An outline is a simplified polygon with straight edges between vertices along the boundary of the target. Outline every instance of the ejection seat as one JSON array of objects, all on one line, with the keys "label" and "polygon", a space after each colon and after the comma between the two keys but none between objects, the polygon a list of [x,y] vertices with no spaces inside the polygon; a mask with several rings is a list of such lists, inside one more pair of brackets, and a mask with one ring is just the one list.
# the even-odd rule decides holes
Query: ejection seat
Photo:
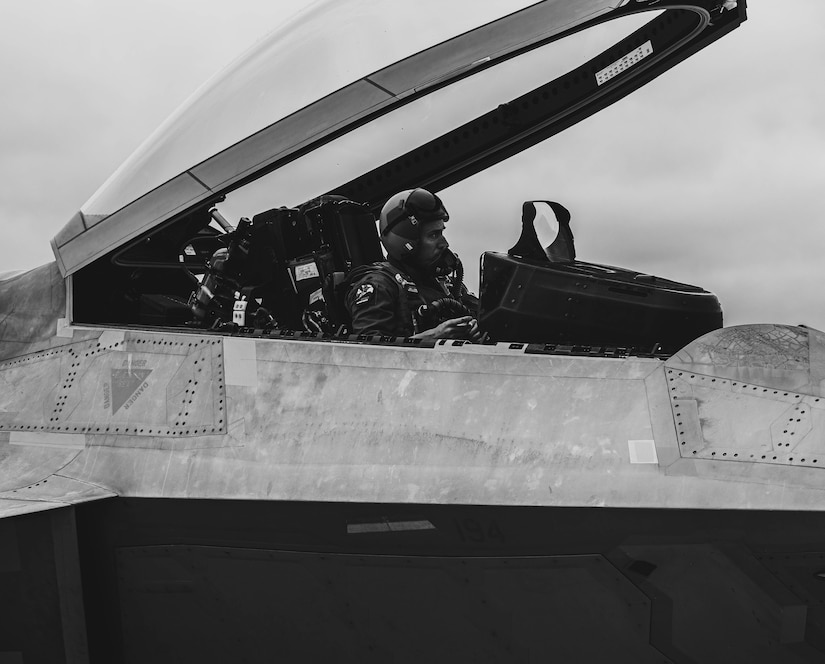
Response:
[{"label": "ejection seat", "polygon": [[226,237],[225,248],[214,254],[209,262],[209,272],[190,298],[197,325],[219,329],[233,324],[245,327],[277,328],[284,330],[335,331],[329,319],[333,303],[324,286],[331,281],[334,274],[346,274],[352,267],[382,259],[374,217],[366,206],[338,196],[323,196],[297,208],[278,207],[257,214],[250,220],[245,218]]},{"label": "ejection seat", "polygon": [[252,233],[248,272],[254,284],[248,291],[249,299],[260,299],[264,307],[270,312],[281,329],[331,332],[334,327],[334,302],[328,285],[334,282],[334,275],[346,274],[353,267],[383,259],[373,215],[366,206],[339,196],[326,195],[313,200],[297,208],[275,208],[256,215],[252,218]]}]

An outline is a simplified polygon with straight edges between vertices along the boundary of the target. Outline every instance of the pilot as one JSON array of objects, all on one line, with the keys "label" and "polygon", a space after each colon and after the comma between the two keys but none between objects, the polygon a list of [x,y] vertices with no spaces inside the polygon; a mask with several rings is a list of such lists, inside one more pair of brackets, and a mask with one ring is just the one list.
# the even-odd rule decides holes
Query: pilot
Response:
[{"label": "pilot", "polygon": [[[351,320],[352,333],[432,339],[448,338],[482,341],[476,318],[470,313],[477,308],[477,301],[460,282],[462,277],[452,278],[448,275],[460,265],[443,234],[449,216],[440,198],[425,189],[418,188],[400,192],[389,199],[381,211],[379,224],[380,238],[388,256],[387,261],[356,268],[350,276],[350,285],[345,301]],[[426,314],[442,310],[441,323]]]}]

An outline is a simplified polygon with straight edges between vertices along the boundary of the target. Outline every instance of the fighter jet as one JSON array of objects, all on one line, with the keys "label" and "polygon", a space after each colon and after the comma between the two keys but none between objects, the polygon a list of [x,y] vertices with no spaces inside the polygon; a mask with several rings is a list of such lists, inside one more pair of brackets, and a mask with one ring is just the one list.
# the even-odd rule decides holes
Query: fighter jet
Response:
[{"label": "fighter jet", "polygon": [[[813,329],[778,325],[723,326],[719,300],[701,287],[577,258],[572,220],[558,191],[545,200],[514,201],[513,245],[481,256],[479,323],[489,336],[483,344],[351,335],[339,296],[352,268],[383,259],[374,216],[390,194],[417,186],[438,192],[569,127],[619,100],[745,22],[745,0],[500,0],[449,4],[335,0],[297,17],[209,82],[118,170],[53,238],[55,263],[0,281],[0,662],[340,661],[379,662],[805,662],[825,659],[825,470],[825,335]],[[535,64],[548,50],[584,42],[587,50],[561,53],[556,69]]]}]

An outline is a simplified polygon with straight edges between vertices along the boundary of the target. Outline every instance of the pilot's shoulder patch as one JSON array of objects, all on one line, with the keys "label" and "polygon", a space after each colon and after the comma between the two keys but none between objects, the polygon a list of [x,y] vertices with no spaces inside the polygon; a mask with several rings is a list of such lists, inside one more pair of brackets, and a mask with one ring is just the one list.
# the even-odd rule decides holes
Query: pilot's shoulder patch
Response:
[{"label": "pilot's shoulder patch", "polygon": [[356,291],[354,299],[354,303],[356,306],[365,304],[371,301],[375,293],[375,289],[373,285],[369,283],[366,283],[359,285]]}]

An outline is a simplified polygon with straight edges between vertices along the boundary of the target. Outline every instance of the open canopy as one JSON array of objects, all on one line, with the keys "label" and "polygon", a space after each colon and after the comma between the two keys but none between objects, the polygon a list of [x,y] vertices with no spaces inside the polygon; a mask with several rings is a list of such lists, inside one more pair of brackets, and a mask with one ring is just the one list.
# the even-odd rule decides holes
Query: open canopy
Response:
[{"label": "open canopy", "polygon": [[[696,0],[456,0],[448,3],[425,0],[412,4],[382,0],[324,0],[292,19],[206,84],[123,164],[51,241],[62,273],[67,275],[175,217],[261,177],[275,204],[294,204],[332,190],[372,204],[404,186],[424,185],[439,190],[538,142],[610,104],[741,23],[745,17],[744,1]],[[631,31],[601,46],[583,61],[546,70],[524,56],[567,36],[615,19],[644,13]],[[515,87],[498,82],[486,86],[483,96],[461,87],[508,63],[527,71]]]}]

